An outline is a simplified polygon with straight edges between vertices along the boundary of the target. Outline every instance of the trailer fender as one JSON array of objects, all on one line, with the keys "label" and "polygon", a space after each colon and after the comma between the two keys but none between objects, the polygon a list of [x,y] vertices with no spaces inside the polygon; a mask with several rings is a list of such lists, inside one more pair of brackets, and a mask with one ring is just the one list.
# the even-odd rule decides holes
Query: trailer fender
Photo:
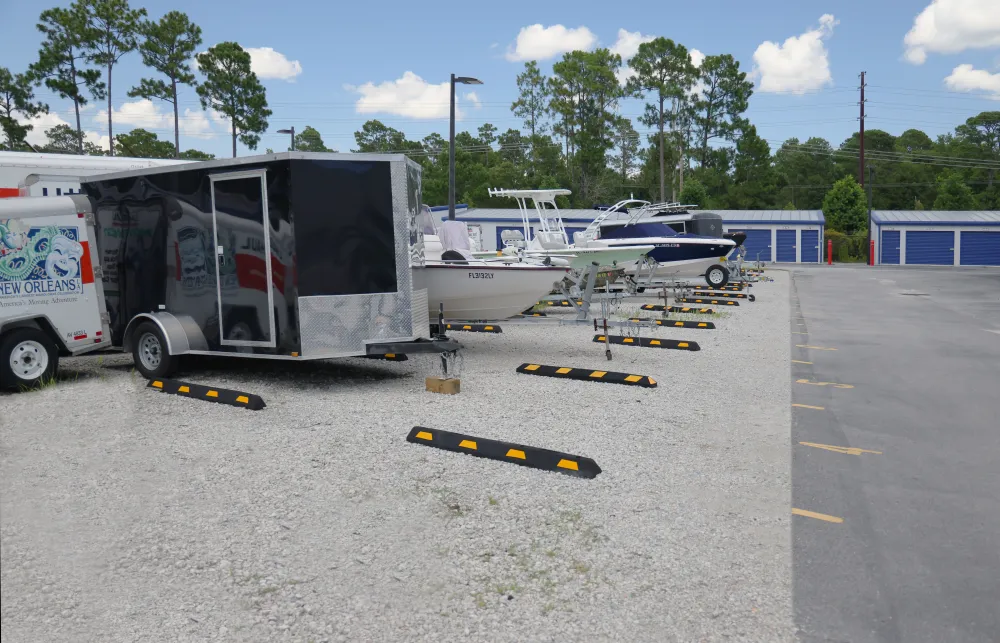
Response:
[{"label": "trailer fender", "polygon": [[9,318],[0,325],[0,335],[3,335],[15,328],[32,328],[40,330],[45,333],[58,349],[61,356],[67,356],[71,354],[62,339],[55,330],[54,324],[44,315],[29,315],[27,316]]},{"label": "trailer fender", "polygon": [[197,323],[187,315],[174,315],[167,312],[160,311],[151,313],[144,313],[137,315],[131,320],[126,328],[123,339],[123,350],[129,353],[132,349],[132,341],[135,330],[143,321],[151,321],[159,327],[166,340],[168,355],[179,355],[194,351],[208,351],[208,343]]}]

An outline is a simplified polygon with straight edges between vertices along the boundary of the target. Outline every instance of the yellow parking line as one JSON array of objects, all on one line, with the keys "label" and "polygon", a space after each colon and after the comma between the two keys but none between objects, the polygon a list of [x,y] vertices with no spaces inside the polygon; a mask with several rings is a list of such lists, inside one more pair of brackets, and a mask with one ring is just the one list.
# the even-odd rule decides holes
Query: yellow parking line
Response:
[{"label": "yellow parking line", "polygon": [[802,332],[800,332],[792,331],[792,334],[807,335],[808,335],[808,333]]},{"label": "yellow parking line", "polygon": [[811,365],[814,363],[810,361],[792,360],[791,360],[792,363],[807,364]]},{"label": "yellow parking line", "polygon": [[844,447],[807,442],[798,442],[802,445],[840,453],[860,456],[865,453],[881,455],[883,453],[879,451],[868,450],[855,447]]},{"label": "yellow parking line", "polygon": [[817,406],[813,406],[801,404],[793,403],[792,406],[794,407],[811,409],[816,410],[825,410],[825,407]]},{"label": "yellow parking line", "polygon": [[792,508],[792,514],[813,518],[834,523],[842,523],[844,522],[843,518],[833,516],[825,514],[794,508]]},{"label": "yellow parking line", "polygon": [[797,379],[796,383],[813,385],[820,386],[825,386],[829,385],[835,388],[848,389],[852,389],[855,387],[853,385],[819,381],[814,382],[806,379]]},{"label": "yellow parking line", "polygon": [[835,348],[831,348],[809,345],[796,345],[796,347],[817,350],[836,351],[839,350]]}]

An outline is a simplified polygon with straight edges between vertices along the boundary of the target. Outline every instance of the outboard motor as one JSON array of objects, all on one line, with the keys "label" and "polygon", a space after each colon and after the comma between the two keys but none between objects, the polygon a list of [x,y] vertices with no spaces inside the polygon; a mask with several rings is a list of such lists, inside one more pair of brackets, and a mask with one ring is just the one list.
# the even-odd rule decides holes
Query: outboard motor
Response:
[{"label": "outboard motor", "polygon": [[734,232],[730,233],[723,233],[723,238],[731,240],[735,242],[736,248],[740,248],[745,241],[747,236],[745,232]]},{"label": "outboard motor", "polygon": [[701,212],[692,214],[690,219],[687,223],[687,232],[694,235],[718,238],[723,237],[723,225],[721,215],[709,212]]}]

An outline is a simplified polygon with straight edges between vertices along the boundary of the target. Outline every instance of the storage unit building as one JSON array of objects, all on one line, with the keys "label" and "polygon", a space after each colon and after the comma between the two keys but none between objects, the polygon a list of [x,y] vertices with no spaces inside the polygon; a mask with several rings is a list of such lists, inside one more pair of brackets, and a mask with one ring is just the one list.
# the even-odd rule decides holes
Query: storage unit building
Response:
[{"label": "storage unit building", "polygon": [[744,246],[747,250],[746,259],[752,261],[791,263],[818,263],[824,261],[823,233],[825,225],[825,219],[821,210],[713,210],[722,217],[725,232],[744,232],[747,236]]},{"label": "storage unit building", "polygon": [[965,266],[1000,266],[1000,211],[896,211],[874,210],[872,214],[872,238],[875,242],[876,263],[887,265],[942,265]]}]

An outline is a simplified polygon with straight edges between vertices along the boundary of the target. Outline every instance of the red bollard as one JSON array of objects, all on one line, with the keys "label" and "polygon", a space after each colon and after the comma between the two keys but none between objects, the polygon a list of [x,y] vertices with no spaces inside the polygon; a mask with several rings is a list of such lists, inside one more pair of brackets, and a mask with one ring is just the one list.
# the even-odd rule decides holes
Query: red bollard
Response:
[{"label": "red bollard", "polygon": [[875,264],[875,241],[873,238],[870,242],[870,254],[869,265],[874,266]]},{"label": "red bollard", "polygon": [[832,265],[832,256],[833,252],[832,243],[832,239],[828,239],[827,247],[827,251],[828,265]]}]

